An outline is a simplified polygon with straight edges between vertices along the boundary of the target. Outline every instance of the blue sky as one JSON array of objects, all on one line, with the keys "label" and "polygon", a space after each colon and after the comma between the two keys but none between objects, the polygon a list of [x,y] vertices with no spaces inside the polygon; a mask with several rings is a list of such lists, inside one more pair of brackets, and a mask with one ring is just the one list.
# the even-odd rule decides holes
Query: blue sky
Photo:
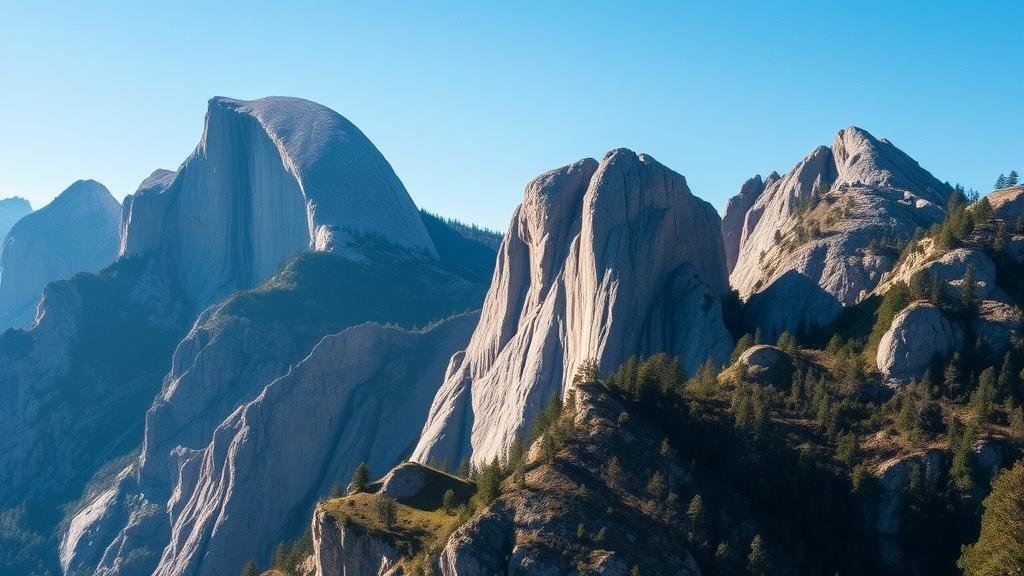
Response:
[{"label": "blue sky", "polygon": [[416,201],[428,209],[503,230],[528,180],[544,170],[623,146],[648,153],[686,176],[693,191],[720,209],[747,176],[787,170],[817,144],[829,144],[838,129],[854,124],[893,141],[940,178],[987,191],[1000,172],[1024,168],[1024,2],[522,2],[198,3],[13,3],[0,1],[0,197],[23,194],[39,207],[76,178],[96,178],[122,198],[155,168],[176,168],[198,142],[207,99],[217,94],[247,99],[270,95],[301,96],[328,105],[356,123],[388,158]]}]

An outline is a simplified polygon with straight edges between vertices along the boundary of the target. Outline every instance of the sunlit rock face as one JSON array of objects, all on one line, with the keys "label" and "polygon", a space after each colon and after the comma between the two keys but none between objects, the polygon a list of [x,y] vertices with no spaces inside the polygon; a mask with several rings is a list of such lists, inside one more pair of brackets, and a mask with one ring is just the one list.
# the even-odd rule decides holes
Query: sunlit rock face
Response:
[{"label": "sunlit rock face", "polygon": [[862,129],[852,127],[839,131],[831,147],[819,146],[785,175],[765,187],[744,215],[736,263],[730,274],[730,283],[749,304],[745,318],[751,329],[760,327],[767,338],[772,339],[784,330],[800,332],[827,326],[845,306],[859,302],[876,287],[884,273],[893,267],[899,252],[886,247],[942,219],[951,190],[887,140],[877,139]]},{"label": "sunlit rock face", "polygon": [[80,180],[71,185],[45,207],[18,220],[4,238],[0,260],[0,331],[9,327],[27,327],[34,319],[37,304],[47,283],[68,278],[79,272],[94,272],[111,263],[117,254],[120,205],[103,185],[93,180]]},{"label": "sunlit rock face", "polygon": [[719,217],[712,207],[689,192],[685,179],[648,156],[621,149],[608,153],[600,163],[590,158],[546,173],[531,182],[504,238],[479,324],[467,349],[454,356],[413,458],[453,466],[468,457],[480,464],[504,453],[553,394],[564,393],[582,362],[595,359],[603,373],[613,369],[630,356],[662,352],[680,356],[688,373],[706,359],[725,360],[733,343],[722,322],[719,298],[728,291]]},{"label": "sunlit rock face", "polygon": [[163,255],[191,301],[200,309],[235,289],[250,288],[270,276],[285,260],[306,249],[353,253],[352,243],[368,235],[428,256],[437,255],[414,203],[387,161],[359,129],[337,113],[318,104],[301,99],[274,97],[249,102],[220,97],[211,99],[201,142],[176,173],[156,172],[126,204],[120,251],[123,257],[157,252]]}]

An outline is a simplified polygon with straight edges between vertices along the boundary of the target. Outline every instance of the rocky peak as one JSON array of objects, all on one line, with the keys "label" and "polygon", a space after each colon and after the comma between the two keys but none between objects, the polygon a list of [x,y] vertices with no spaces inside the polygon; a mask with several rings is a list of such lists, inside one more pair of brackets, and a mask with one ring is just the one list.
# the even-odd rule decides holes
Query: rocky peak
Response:
[{"label": "rocky peak", "polygon": [[745,214],[736,263],[730,274],[731,285],[749,302],[746,321],[751,329],[761,328],[769,339],[784,330],[797,331],[823,326],[832,321],[843,307],[858,302],[874,289],[884,273],[893,266],[895,258],[884,250],[868,250],[872,245],[909,238],[917,228],[925,228],[942,219],[950,190],[887,140],[877,139],[862,129],[851,127],[839,131],[831,147],[818,146],[783,177],[766,187]]},{"label": "rocky peak", "polygon": [[530,183],[499,250],[495,272],[479,324],[467,349],[453,358],[413,459],[454,465],[471,454],[474,462],[486,462],[505,451],[552,395],[565,392],[577,368],[586,360],[595,360],[605,372],[632,355],[663,351],[681,357],[688,372],[707,358],[725,359],[732,342],[722,323],[718,299],[728,291],[719,217],[711,206],[691,194],[684,178],[646,155],[622,149],[609,152],[599,163],[590,158],[543,174]]},{"label": "rocky peak", "polygon": [[47,283],[69,277],[81,271],[96,271],[112,262],[117,253],[117,229],[120,216],[119,204],[102,184],[92,180],[79,180],[66,189],[45,207],[20,219],[11,229],[4,240],[0,257],[0,328],[28,326],[34,318],[35,307]]},{"label": "rocky peak", "polygon": [[728,200],[722,222],[722,233],[727,262],[727,270],[731,272],[738,256],[743,229],[743,225],[747,212],[764,190],[765,184],[760,175],[750,178],[742,185],[739,193]]},{"label": "rocky peak", "polygon": [[152,174],[127,203],[120,253],[125,256],[155,253],[167,261],[195,307],[202,308],[233,290],[252,287],[271,275],[282,263],[304,250],[328,250],[358,257],[365,239],[382,240],[432,259],[437,255],[416,206],[384,157],[362,132],[339,114],[319,104],[295,98],[272,97],[250,102],[219,97],[210,100],[201,142],[175,175],[165,171]]},{"label": "rocky peak", "polygon": [[0,200],[0,236],[5,236],[12,226],[19,220],[26,215],[32,212],[32,208],[30,204],[26,199],[19,197],[13,197]]},{"label": "rocky peak", "polygon": [[912,191],[925,200],[943,205],[948,198],[948,187],[922,168],[918,163],[887,140],[874,138],[870,133],[857,127],[852,126],[838,132],[832,147],[840,182],[859,183],[864,185]]}]

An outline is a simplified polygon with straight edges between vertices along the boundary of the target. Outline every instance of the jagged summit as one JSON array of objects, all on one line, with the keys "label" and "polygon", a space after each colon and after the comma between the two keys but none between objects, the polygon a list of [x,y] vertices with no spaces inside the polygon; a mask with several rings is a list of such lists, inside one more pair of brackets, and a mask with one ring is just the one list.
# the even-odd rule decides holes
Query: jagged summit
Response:
[{"label": "jagged summit", "polygon": [[216,96],[210,100],[201,142],[176,173],[158,172],[146,180],[134,196],[126,202],[121,250],[123,256],[159,253],[170,263],[191,301],[201,308],[235,289],[252,287],[269,276],[286,260],[304,250],[325,250],[358,254],[357,244],[366,237],[380,239],[432,258],[437,254],[417,209],[388,162],[362,132],[342,116],[320,104],[296,98],[272,97],[249,102]]},{"label": "jagged summit", "polygon": [[[748,192],[742,192],[731,202],[738,207],[726,216],[730,226],[723,228],[723,237],[732,241],[740,235],[736,263],[730,274],[731,286],[752,303],[747,309],[748,323],[761,328],[769,338],[785,330],[796,331],[825,325],[835,318],[842,306],[856,303],[874,288],[883,273],[893,266],[894,255],[880,248],[910,237],[916,228],[925,228],[942,219],[951,190],[887,140],[877,139],[863,129],[851,127],[839,131],[831,147],[818,146],[784,176],[767,185],[740,217]],[[736,222],[743,219],[738,233]]]},{"label": "jagged summit", "polygon": [[723,325],[718,298],[728,291],[719,217],[712,206],[690,193],[684,178],[647,155],[620,148],[605,155],[600,163],[590,158],[545,173],[530,182],[500,248],[494,274],[477,327],[467,349],[453,356],[445,381],[436,397],[413,460],[456,464],[467,457],[480,464],[504,453],[553,394],[565,392],[581,363],[594,359],[605,372],[630,356],[663,352],[680,356],[688,373],[708,357],[724,361],[733,343]]},{"label": "jagged summit", "polygon": [[948,187],[934,177],[909,156],[886,139],[877,139],[865,130],[853,126],[838,131],[831,149],[838,172],[837,181],[853,184],[857,182],[867,185],[913,191],[920,197],[932,202],[943,203],[948,197]]},{"label": "jagged summit", "polygon": [[96,271],[113,261],[117,252],[117,233],[120,209],[118,202],[103,185],[93,180],[79,180],[67,188],[45,207],[18,220],[6,235],[0,256],[0,328],[27,326],[32,322],[36,305],[47,283],[69,277],[81,271]]}]

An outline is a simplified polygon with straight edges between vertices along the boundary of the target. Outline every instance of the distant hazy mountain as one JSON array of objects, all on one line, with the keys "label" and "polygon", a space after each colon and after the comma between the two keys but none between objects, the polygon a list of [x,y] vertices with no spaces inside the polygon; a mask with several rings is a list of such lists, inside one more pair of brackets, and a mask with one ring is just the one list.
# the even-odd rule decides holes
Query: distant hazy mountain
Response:
[{"label": "distant hazy mountain", "polygon": [[31,205],[26,199],[19,197],[6,198],[0,201],[0,236],[5,236],[17,221],[32,211]]},{"label": "distant hazy mountain", "polygon": [[[94,272],[111,263],[117,255],[120,206],[107,189],[100,183],[90,180],[82,180],[74,183],[45,207],[18,220],[6,235],[0,257],[0,328],[28,326],[34,318],[36,305],[46,284],[85,271]],[[21,201],[14,203],[18,210],[27,208],[27,203]],[[6,207],[0,203],[0,212]]]}]

